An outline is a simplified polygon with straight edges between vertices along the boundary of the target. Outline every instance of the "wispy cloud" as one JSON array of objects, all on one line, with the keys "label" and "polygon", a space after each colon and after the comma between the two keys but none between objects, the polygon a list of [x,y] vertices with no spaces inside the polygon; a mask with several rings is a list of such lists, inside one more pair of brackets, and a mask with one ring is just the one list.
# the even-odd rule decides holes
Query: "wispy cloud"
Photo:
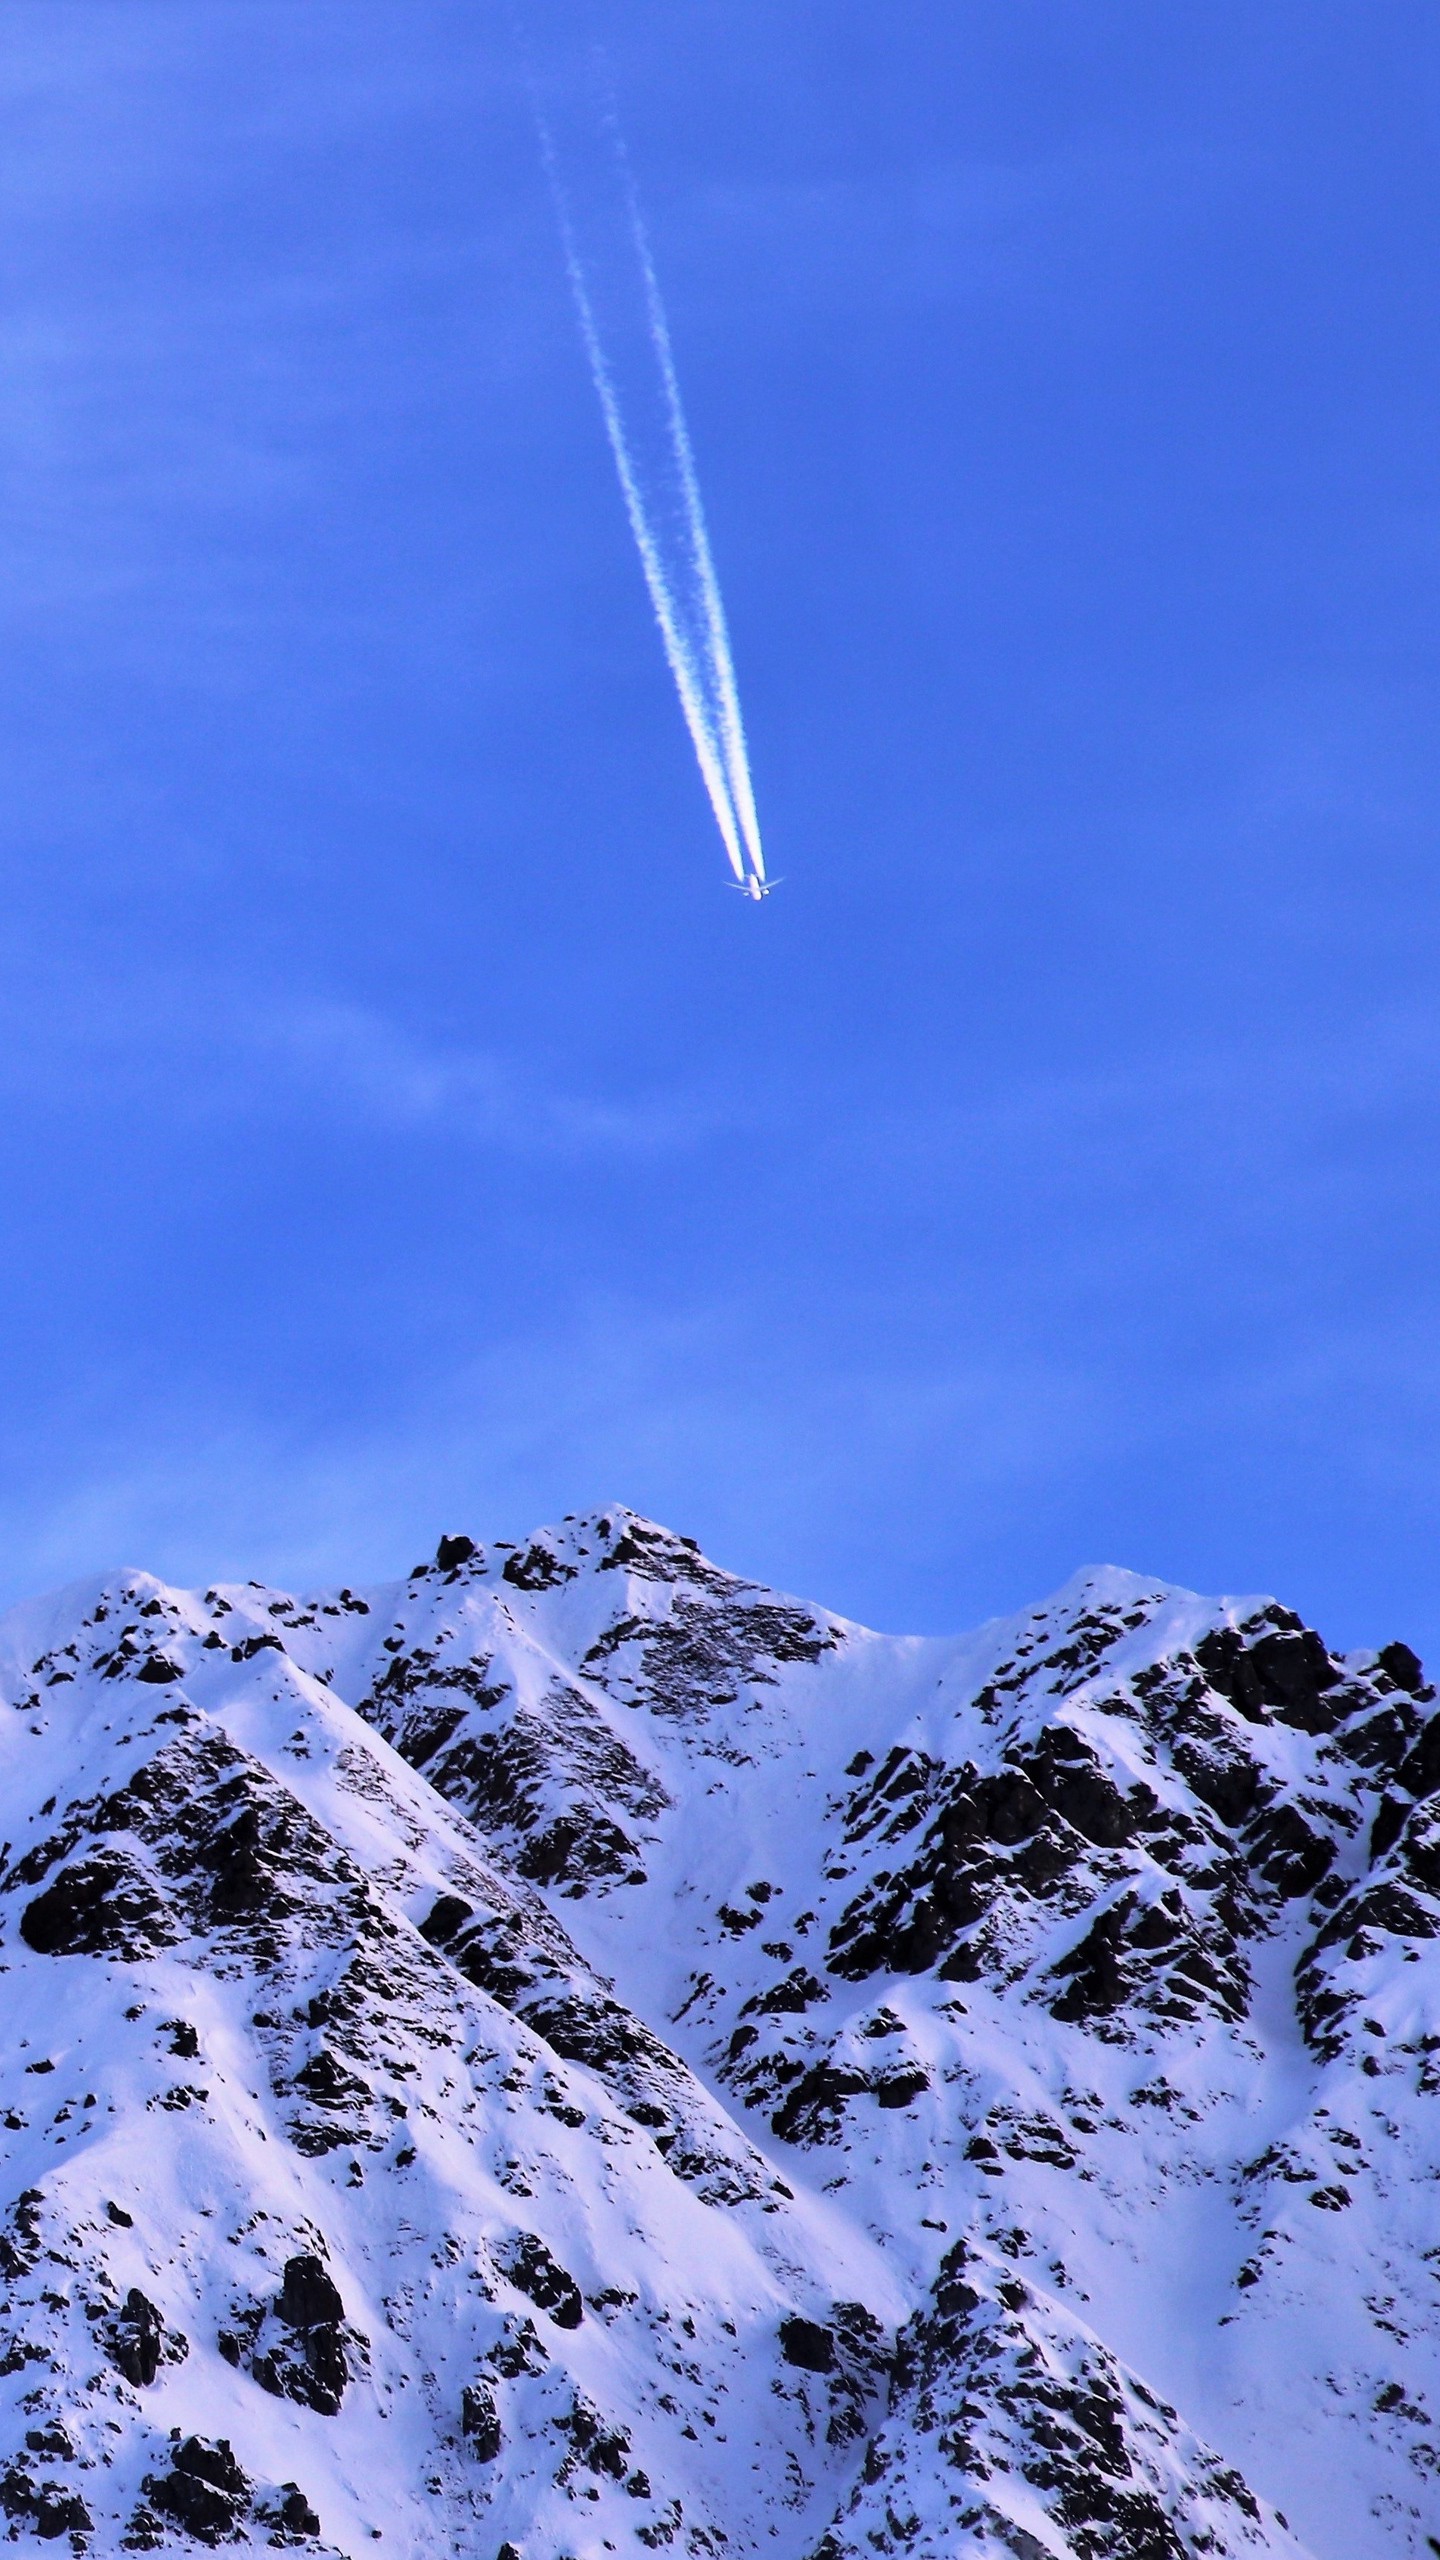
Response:
[{"label": "wispy cloud", "polygon": [[[68,649],[191,692],[232,693],[255,681],[245,638],[287,638],[295,616],[296,564],[332,513],[364,508],[376,456],[363,430],[379,409],[409,426],[418,370],[411,351],[422,311],[446,313],[424,342],[427,379],[456,379],[473,404],[554,357],[555,314],[516,284],[540,230],[539,207],[486,190],[435,203],[355,186],[357,154],[394,152],[416,125],[433,153],[463,122],[466,153],[521,116],[503,47],[456,46],[419,11],[317,0],[208,0],[177,9],[171,0],[17,0],[6,10],[0,81],[8,144],[0,166],[0,218],[18,243],[0,321],[0,484],[6,512],[6,568],[0,622],[18,642],[60,628]],[[303,593],[308,682],[319,697],[337,683],[326,653],[370,637],[403,663],[407,641],[358,579]],[[456,605],[494,591],[496,569],[456,560],[444,593],[432,559],[427,637]]]},{"label": "wispy cloud", "polygon": [[1156,249],[1254,182],[1256,158],[1193,140],[1182,131],[1150,146],[1096,144],[1007,159],[975,153],[914,160],[861,175],[848,168],[810,177],[715,183],[689,191],[673,210],[675,263],[688,274],[721,258],[765,279],[756,314],[891,312],[1064,290],[1072,326],[1105,294],[1111,250],[1132,255],[1137,222]]},{"label": "wispy cloud", "polygon": [[[700,1537],[725,1562],[844,1607],[871,1586],[881,1522],[923,1473],[936,1487],[933,1560],[977,1509],[1005,1505],[1092,1440],[1099,1423],[1091,1387],[1040,1362],[911,1362],[898,1350],[807,1375],[721,1302],[670,1312],[596,1299],[544,1334],[515,1333],[428,1379],[402,1413],[357,1429],[288,1428],[284,1414],[226,1407],[223,1389],[199,1406],[152,1396],[122,1431],[92,1432],[89,1471],[52,1489],[32,1481],[23,1505],[0,1492],[0,1601],[121,1560],[181,1581],[252,1575],[293,1585],[320,1578],[377,1579],[406,1570],[446,1526],[514,1536],[566,1510],[622,1498]],[[865,1472],[865,1493],[834,1467],[838,1441]],[[836,1556],[855,1571],[851,1589],[837,1588]]]},{"label": "wispy cloud", "polygon": [[30,982],[10,992],[8,1034],[0,1045],[0,1088],[17,1104],[101,1114],[144,1107],[170,1126],[300,1123],[400,1135],[429,1133],[464,1147],[523,1157],[628,1157],[681,1152],[754,1122],[761,1106],[698,1091],[572,1092],[546,1082],[521,1062],[458,1043],[426,1042],[391,1016],[357,1002],[279,991],[259,997],[223,978],[207,983],[195,973],[159,973],[134,986],[73,982],[43,991]]}]

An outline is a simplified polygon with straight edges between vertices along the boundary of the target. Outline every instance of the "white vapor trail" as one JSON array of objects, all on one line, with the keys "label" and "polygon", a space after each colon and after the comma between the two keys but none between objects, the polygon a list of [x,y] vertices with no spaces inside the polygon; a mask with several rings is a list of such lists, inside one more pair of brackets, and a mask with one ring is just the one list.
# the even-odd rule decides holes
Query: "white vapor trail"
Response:
[{"label": "white vapor trail", "polygon": [[613,115],[607,118],[625,189],[630,235],[643,286],[650,349],[658,372],[681,521],[681,555],[649,498],[632,444],[580,250],[550,130],[537,100],[537,125],[579,326],[639,558],[694,751],[736,884],[765,883],[766,872],[731,649],[662,298],[629,166]]},{"label": "white vapor trail", "polygon": [[733,810],[752,871],[761,883],[766,875],[742,717],[723,603],[713,562],[693,454],[682,406],[667,321],[640,210],[627,164],[625,170],[632,233],[644,280],[651,339],[663,383],[671,443],[684,505],[697,598],[701,611],[705,655],[716,732]]}]

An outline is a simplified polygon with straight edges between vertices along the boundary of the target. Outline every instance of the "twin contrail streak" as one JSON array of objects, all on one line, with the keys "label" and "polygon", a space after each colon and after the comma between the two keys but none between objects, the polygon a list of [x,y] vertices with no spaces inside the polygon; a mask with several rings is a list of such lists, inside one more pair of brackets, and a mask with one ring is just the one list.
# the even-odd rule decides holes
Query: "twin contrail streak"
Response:
[{"label": "twin contrail streak", "polygon": [[632,233],[644,280],[651,339],[663,383],[672,448],[683,497],[693,576],[700,609],[713,718],[734,814],[751,869],[761,882],[766,876],[740,705],[722,599],[713,562],[693,454],[682,406],[668,326],[645,230],[627,168],[626,173]]},{"label": "twin contrail streak", "polygon": [[580,330],[639,558],[689,734],[736,884],[758,897],[768,884],[729,638],[658,279],[618,127],[608,118],[625,191],[630,238],[642,282],[650,353],[659,379],[674,487],[679,500],[679,527],[668,527],[646,489],[606,348],[549,127],[536,103],[541,146]]}]

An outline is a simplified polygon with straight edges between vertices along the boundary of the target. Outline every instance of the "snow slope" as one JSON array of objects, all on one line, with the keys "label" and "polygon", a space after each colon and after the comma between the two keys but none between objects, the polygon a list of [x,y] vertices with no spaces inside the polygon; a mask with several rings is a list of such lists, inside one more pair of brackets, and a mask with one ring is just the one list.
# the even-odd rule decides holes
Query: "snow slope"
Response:
[{"label": "snow slope", "polygon": [[618,1508],[486,1552],[457,1536],[400,1586],[297,1598],[250,1585],[187,1595],[132,1572],[27,1605],[0,1621],[0,2281],[0,2530],[94,2552],[241,2547],[536,2560],[657,2552],[867,2560],[869,2553],[1097,2560],[1357,2560],[1440,2550],[1439,2324],[1440,1715],[1407,1648],[1342,1659],[1271,1601],[1211,1602],[1110,1570],[1080,1576],[1045,1606],[951,1642],[884,1638],[722,1572],[687,1542]]}]

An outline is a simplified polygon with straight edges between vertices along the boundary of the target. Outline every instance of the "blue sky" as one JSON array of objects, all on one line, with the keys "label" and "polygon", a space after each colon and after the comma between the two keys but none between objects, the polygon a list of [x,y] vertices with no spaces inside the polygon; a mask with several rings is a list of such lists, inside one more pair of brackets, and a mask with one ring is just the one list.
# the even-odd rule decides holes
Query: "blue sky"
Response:
[{"label": "blue sky", "polygon": [[879,11],[870,0],[531,0],[528,41],[562,113],[597,32],[607,46],[665,291],[729,615],[771,865],[787,885],[759,911],[735,899],[666,675],[577,338],[506,7],[450,0],[10,0],[0,32],[0,500],[3,504],[0,1585],[9,1594],[122,1558],[180,1577],[404,1570],[448,1526],[499,1534],[618,1497],[698,1535],[725,1560],[887,1626],[959,1627],[1103,1558],[1210,1589],[1277,1589],[1343,1642],[1440,1641],[1440,1475],[1437,585],[1440,581],[1440,23],[1410,0],[933,0]]}]

